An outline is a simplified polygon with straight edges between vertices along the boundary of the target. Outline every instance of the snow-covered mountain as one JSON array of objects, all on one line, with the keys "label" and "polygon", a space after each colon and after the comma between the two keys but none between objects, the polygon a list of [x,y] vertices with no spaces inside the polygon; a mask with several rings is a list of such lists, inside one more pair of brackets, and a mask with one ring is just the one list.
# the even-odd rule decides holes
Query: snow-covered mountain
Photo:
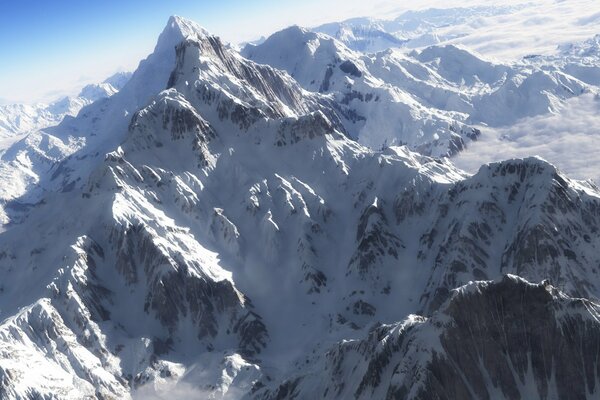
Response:
[{"label": "snow-covered mountain", "polygon": [[[494,63],[455,45],[431,46],[407,54],[393,49],[373,54],[354,52],[334,38],[297,27],[292,27],[274,34],[261,44],[246,46],[242,53],[249,59],[285,70],[307,90],[328,95],[333,99],[348,132],[360,142],[373,148],[389,145],[408,145],[411,149],[427,155],[440,156],[452,156],[465,148],[471,140],[476,140],[486,126],[508,126],[521,119],[558,111],[565,100],[587,93],[598,93],[600,89],[595,76],[598,67],[597,58],[586,67],[586,60],[557,63],[534,63],[531,57],[523,62],[508,64]],[[578,70],[573,65],[578,65],[591,70],[586,72]]]},{"label": "snow-covered mountain", "polygon": [[[3,219],[0,240],[0,397],[13,399],[148,398],[165,395],[195,398],[297,399],[316,398],[546,398],[555,393],[562,398],[596,398],[599,392],[597,371],[599,271],[600,190],[592,184],[571,180],[550,164],[535,157],[484,165],[473,177],[455,168],[448,158],[432,158],[400,145],[374,150],[351,139],[352,120],[333,90],[314,90],[301,68],[293,72],[249,60],[191,21],[172,16],[153,50],[118,93],[90,105],[55,127],[30,134],[0,155]],[[329,84],[353,80],[360,92],[379,89],[367,59],[318,34],[314,66],[329,45],[345,56],[330,67]],[[444,81],[462,70],[425,60],[412,61]],[[472,67],[504,74],[503,66],[468,64]],[[382,88],[380,97],[400,89]],[[305,47],[291,49],[306,58]]]},{"label": "snow-covered mountain", "polygon": [[458,37],[465,33],[447,33],[443,34],[439,32],[442,28],[456,26],[489,17],[508,15],[521,7],[517,6],[499,6],[458,7],[454,8],[433,8],[407,11],[392,19],[362,18],[354,18],[340,22],[334,22],[325,24],[312,28],[312,31],[322,33],[335,38],[353,50],[368,53],[373,53],[394,48],[407,48],[411,49],[435,45],[453,38]]},{"label": "snow-covered mountain", "polygon": [[593,398],[597,392],[598,364],[599,306],[589,300],[568,297],[548,282],[533,284],[513,275],[508,275],[496,282],[472,282],[454,290],[450,299],[431,317],[411,315],[401,322],[374,327],[363,339],[340,342],[324,354],[308,355],[306,365],[272,391],[263,389],[257,397],[266,399],[281,398],[382,399],[386,398],[413,399],[501,399],[508,398],[539,399],[543,398],[580,399]]},{"label": "snow-covered mountain", "polygon": [[[263,43],[257,46],[249,45],[241,53],[249,59],[285,70],[307,90],[327,95],[333,102],[347,131],[362,143],[375,148],[390,145],[407,145],[412,149],[428,155],[441,156],[452,155],[464,148],[467,142],[477,138],[480,131],[465,125],[466,115],[458,112],[444,110],[423,102],[414,91],[410,91],[385,75],[389,69],[380,61],[350,50],[337,40],[322,34],[314,33],[299,27],[290,27],[271,36]],[[401,74],[389,73],[397,80],[403,79]]]},{"label": "snow-covered mountain", "polygon": [[131,75],[130,73],[121,72],[110,77],[101,83],[87,85],[82,89],[77,97],[65,97],[49,104],[13,104],[0,106],[0,138],[4,138],[22,134],[33,131],[56,125],[62,121],[66,116],[74,117],[83,107],[103,98],[110,97],[123,87]]},{"label": "snow-covered mountain", "polygon": [[525,57],[523,62],[545,70],[550,70],[558,68],[565,73],[589,85],[600,86],[600,35],[598,35],[580,42],[570,43],[559,46],[557,53],[550,55],[540,55],[532,54]]}]

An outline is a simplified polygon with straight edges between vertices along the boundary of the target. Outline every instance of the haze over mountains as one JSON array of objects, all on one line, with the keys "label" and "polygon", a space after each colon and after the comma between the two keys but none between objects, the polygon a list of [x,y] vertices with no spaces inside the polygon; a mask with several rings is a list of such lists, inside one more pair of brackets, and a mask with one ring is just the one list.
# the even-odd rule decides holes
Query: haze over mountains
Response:
[{"label": "haze over mountains", "polygon": [[[473,19],[465,10],[440,10],[389,22],[357,20],[310,29],[290,27],[239,51],[188,19],[171,16],[153,51],[121,85],[109,82],[82,92],[79,112],[54,126],[42,118],[6,133],[0,161],[0,398],[108,399],[112,398],[337,399],[593,399],[598,397],[600,336],[600,251],[600,190],[592,181],[578,180],[535,155],[479,165],[473,174],[455,167],[485,144],[534,120],[558,118],[575,103],[594,109],[600,83],[597,37],[513,62],[498,62],[455,44],[426,42],[427,29]],[[510,15],[513,9],[487,7],[489,15]],[[416,36],[401,38],[397,32],[412,27]]]},{"label": "haze over mountains", "polygon": [[74,117],[83,107],[103,98],[108,97],[114,94],[124,86],[131,74],[122,72],[107,78],[103,83],[86,85],[75,98],[64,97],[55,101],[50,104],[36,104],[32,105],[24,104],[16,104],[0,106],[0,138],[7,138],[59,124],[67,116]]}]

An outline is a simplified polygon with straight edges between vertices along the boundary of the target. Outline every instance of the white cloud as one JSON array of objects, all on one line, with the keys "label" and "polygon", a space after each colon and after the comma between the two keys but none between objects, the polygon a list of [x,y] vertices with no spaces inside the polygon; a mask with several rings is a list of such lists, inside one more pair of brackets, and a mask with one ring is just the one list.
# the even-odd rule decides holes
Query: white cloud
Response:
[{"label": "white cloud", "polygon": [[[429,8],[480,7],[496,7],[509,6],[514,7],[514,11],[508,14],[503,13],[475,18],[462,24],[439,29],[436,33],[442,37],[452,36],[458,37],[451,42],[463,45],[484,55],[506,61],[511,61],[532,53],[541,54],[553,53],[559,44],[582,41],[600,33],[598,26],[600,19],[600,0],[537,0],[533,1],[517,0],[456,0],[450,1],[430,0],[408,3],[391,0],[376,0],[372,2],[349,1],[347,5],[338,4],[338,14],[372,16],[385,19],[392,18],[407,10],[421,10]],[[327,7],[326,19],[335,20],[335,13]]]},{"label": "white cloud", "polygon": [[447,33],[468,34],[454,41],[483,54],[505,60],[513,60],[529,54],[545,54],[554,53],[558,45],[566,43],[578,42],[589,38],[600,32],[596,24],[587,24],[581,23],[600,12],[600,3],[596,0],[571,0],[567,1],[541,0],[525,4],[518,10],[510,14],[494,16],[480,20],[478,25],[469,31],[461,27],[451,27],[446,30]]},{"label": "white cloud", "polygon": [[223,395],[214,390],[204,390],[194,385],[184,382],[168,382],[163,384],[151,383],[142,386],[132,392],[132,400],[178,400],[201,399],[237,400],[239,400],[246,393],[234,387],[230,387]]},{"label": "white cloud", "polygon": [[596,183],[600,183],[600,97],[588,94],[567,101],[562,109],[557,113],[524,119],[509,127],[496,129],[484,128],[480,141],[470,146],[468,150],[457,156],[454,161],[457,166],[471,172],[476,172],[481,164],[511,158],[519,158],[535,155],[540,156],[553,164],[573,178],[582,180],[593,179]]}]

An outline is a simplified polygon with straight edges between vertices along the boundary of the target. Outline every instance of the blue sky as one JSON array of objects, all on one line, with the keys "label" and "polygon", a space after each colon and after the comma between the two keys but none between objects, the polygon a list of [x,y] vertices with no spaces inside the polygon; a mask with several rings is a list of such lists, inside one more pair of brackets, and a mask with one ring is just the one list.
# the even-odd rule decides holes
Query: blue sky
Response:
[{"label": "blue sky", "polygon": [[369,13],[373,8],[373,2],[353,0],[184,0],[18,0],[0,0],[0,103],[48,101],[65,94],[76,93],[84,84],[100,81],[118,70],[133,70],[140,60],[150,53],[158,36],[170,15],[180,15],[196,21],[213,33],[233,42],[252,39],[295,23],[307,26]]}]

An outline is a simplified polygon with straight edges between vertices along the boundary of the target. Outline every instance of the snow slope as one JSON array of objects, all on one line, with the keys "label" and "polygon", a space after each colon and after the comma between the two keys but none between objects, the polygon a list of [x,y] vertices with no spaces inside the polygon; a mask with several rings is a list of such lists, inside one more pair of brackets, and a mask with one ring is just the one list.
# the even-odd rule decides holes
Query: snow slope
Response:
[{"label": "snow slope", "polygon": [[[534,157],[484,165],[473,177],[454,167],[447,158],[432,158],[398,145],[375,151],[349,138],[338,108],[329,96],[304,89],[289,73],[248,60],[191,21],[172,16],[152,53],[117,94],[89,105],[74,118],[11,145],[1,157],[5,172],[30,176],[34,182],[5,195],[5,219],[0,236],[0,394],[8,398],[141,398],[179,393],[182,398],[343,398],[354,393],[365,398],[384,398],[388,392],[401,397],[405,386],[418,390],[413,399],[448,393],[450,398],[474,398],[487,392],[513,399],[535,384],[565,394],[565,382],[549,378],[551,369],[540,363],[557,342],[569,345],[555,359],[569,371],[586,371],[579,391],[568,392],[581,399],[598,397],[596,359],[581,359],[580,342],[588,349],[598,348],[596,299],[600,296],[599,264],[600,190],[592,184],[571,180],[549,163]],[[505,310],[515,316],[501,331],[495,317]],[[545,284],[532,285],[507,273],[537,282],[548,278],[563,294]],[[548,327],[552,337],[539,336],[536,326]],[[498,369],[505,373],[501,382],[489,381]],[[505,337],[516,347],[507,357]],[[474,349],[461,359],[456,348]],[[521,356],[531,349],[532,367]],[[486,315],[478,331],[468,329]]]}]

